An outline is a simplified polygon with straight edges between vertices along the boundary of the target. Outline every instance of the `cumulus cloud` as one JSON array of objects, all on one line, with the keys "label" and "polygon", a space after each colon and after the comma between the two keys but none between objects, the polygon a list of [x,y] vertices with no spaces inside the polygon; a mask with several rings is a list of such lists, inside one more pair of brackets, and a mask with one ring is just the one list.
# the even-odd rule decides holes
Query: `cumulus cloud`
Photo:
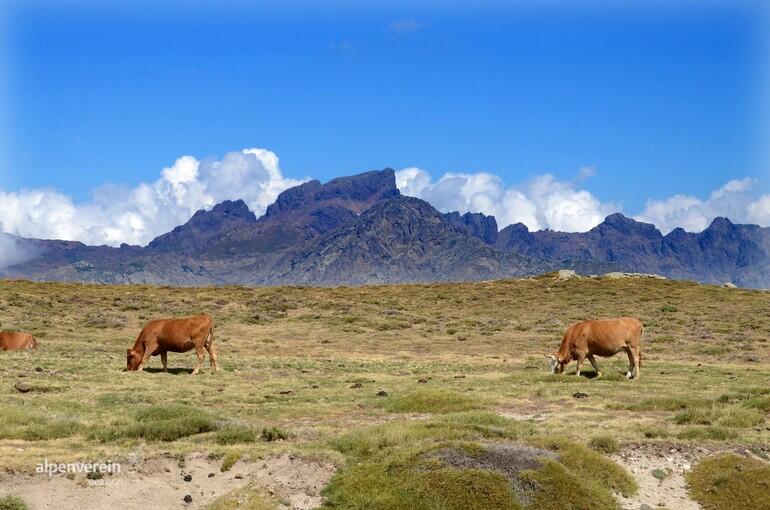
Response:
[{"label": "cumulus cloud", "polygon": [[36,189],[7,192],[0,190],[0,232],[35,238],[77,240],[90,244],[118,245],[124,242],[131,244],[145,244],[157,236],[188,220],[195,211],[202,208],[209,208],[222,200],[242,198],[259,217],[280,192],[304,181],[285,178],[280,170],[278,157],[269,150],[253,148],[225,154],[221,159],[199,160],[192,156],[181,156],[170,166],[162,170],[159,179],[151,183],[142,183],[133,187],[109,184],[94,190],[92,201],[76,204],[70,197],[52,189]]},{"label": "cumulus cloud", "polygon": [[446,173],[435,182],[425,170],[412,167],[396,172],[397,185],[403,194],[425,199],[441,211],[479,212],[495,216],[500,227],[519,222],[524,223],[531,230],[549,229],[568,232],[585,231],[599,224],[607,215],[620,209],[617,204],[602,202],[590,192],[576,188],[579,182],[595,174],[593,167],[583,167],[574,182],[560,181],[550,174],[538,175],[522,185],[506,187],[498,176],[482,172],[470,174],[462,173]]},{"label": "cumulus cloud", "polygon": [[692,196],[679,194],[662,200],[648,200],[645,210],[635,218],[639,220],[654,223],[662,232],[667,233],[677,227],[682,227],[686,230],[696,232],[704,230],[718,216],[726,217],[736,223],[752,223],[770,227],[770,194],[759,195],[758,182],[750,177],[730,181],[710,194],[708,198],[702,199]]}]

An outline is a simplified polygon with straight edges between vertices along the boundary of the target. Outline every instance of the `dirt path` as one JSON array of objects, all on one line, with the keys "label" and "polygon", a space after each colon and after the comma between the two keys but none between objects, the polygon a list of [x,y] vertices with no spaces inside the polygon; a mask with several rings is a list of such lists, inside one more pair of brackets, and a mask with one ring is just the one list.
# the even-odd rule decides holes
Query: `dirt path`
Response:
[{"label": "dirt path", "polygon": [[635,478],[639,487],[639,492],[631,498],[618,497],[622,508],[636,510],[646,504],[652,509],[661,508],[680,510],[701,510],[701,506],[689,497],[684,476],[699,460],[713,452],[701,447],[688,447],[659,444],[638,444],[630,447],[612,456],[613,460],[628,470]]},{"label": "dirt path", "polygon": [[[0,474],[0,496],[12,494],[21,497],[32,510],[96,510],[114,508],[125,510],[145,510],[149,508],[178,509],[200,509],[224,494],[252,483],[263,488],[284,503],[284,508],[294,510],[306,510],[320,506],[322,502],[320,491],[333,475],[334,465],[308,461],[295,456],[286,454],[254,462],[238,462],[226,473],[220,473],[220,461],[209,459],[205,454],[192,454],[185,459],[184,467],[179,467],[177,460],[165,457],[146,460],[135,466],[122,466],[122,472],[99,480],[88,480],[81,473],[73,480],[61,475],[49,476],[45,474]],[[192,496],[192,503],[183,502],[186,495]],[[184,481],[188,474],[191,481]]]}]

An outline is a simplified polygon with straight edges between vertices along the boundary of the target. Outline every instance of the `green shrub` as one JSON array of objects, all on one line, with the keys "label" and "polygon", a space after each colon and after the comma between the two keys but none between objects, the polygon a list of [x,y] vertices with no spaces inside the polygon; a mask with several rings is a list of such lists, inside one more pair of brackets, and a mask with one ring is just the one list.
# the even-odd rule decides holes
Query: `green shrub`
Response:
[{"label": "green shrub", "polygon": [[215,432],[214,439],[217,443],[217,444],[224,445],[253,442],[257,440],[257,433],[255,429],[249,426],[241,425],[225,425]]},{"label": "green shrub", "polygon": [[692,498],[703,506],[705,510],[770,509],[770,505],[767,495],[770,490],[770,464],[754,459],[742,457],[732,454],[721,454],[704,459],[693,468],[686,476]]},{"label": "green shrub", "polygon": [[276,427],[271,427],[267,428],[264,428],[261,433],[261,439],[264,441],[271,442],[279,440],[284,440],[288,439],[289,435],[288,433]]},{"label": "green shrub", "polygon": [[207,413],[199,409],[179,404],[149,406],[139,410],[135,415],[133,422],[120,424],[95,431],[91,436],[104,442],[122,439],[143,439],[153,441],[174,441],[181,438],[193,435],[212,431],[216,429],[216,420]]},{"label": "green shrub", "polygon": [[616,453],[619,449],[619,445],[616,439],[612,437],[608,436],[594,436],[589,442],[589,447],[594,450],[607,454]]},{"label": "green shrub", "polygon": [[458,412],[476,409],[480,407],[478,400],[465,395],[444,390],[419,390],[403,395],[391,397],[384,401],[384,407],[387,411],[392,412],[433,413],[437,414]]},{"label": "green shrub", "polygon": [[232,451],[229,452],[223,457],[222,462],[220,469],[221,472],[225,472],[229,471],[242,456],[240,452]]},{"label": "green shrub", "polygon": [[28,510],[28,507],[24,501],[20,498],[15,496],[7,496],[3,497],[0,497],[0,510]]}]

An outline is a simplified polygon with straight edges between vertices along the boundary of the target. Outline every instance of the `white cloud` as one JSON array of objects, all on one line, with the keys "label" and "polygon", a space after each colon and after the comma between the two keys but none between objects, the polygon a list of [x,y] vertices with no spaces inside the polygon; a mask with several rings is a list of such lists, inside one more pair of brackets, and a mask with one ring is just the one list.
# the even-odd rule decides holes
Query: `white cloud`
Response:
[{"label": "white cloud", "polygon": [[718,216],[726,217],[735,223],[754,223],[763,226],[770,226],[770,195],[758,195],[757,181],[751,178],[745,178],[730,181],[710,194],[709,198],[703,199],[686,195],[677,195],[661,200],[648,200],[645,210],[634,218],[638,220],[654,223],[663,233],[667,233],[677,227],[681,227],[688,231],[697,232],[704,230]]},{"label": "white cloud", "polygon": [[280,192],[304,181],[284,178],[280,169],[278,157],[272,152],[264,149],[245,149],[239,152],[229,152],[219,160],[199,160],[192,156],[181,156],[171,166],[163,169],[158,180],[131,187],[109,184],[96,189],[90,202],[76,204],[70,197],[51,189],[38,189],[7,192],[0,190],[0,231],[26,237],[77,240],[90,244],[145,244],[157,236],[188,220],[196,210],[210,207],[223,200],[242,198],[259,217]]},{"label": "white cloud", "polygon": [[0,233],[0,269],[16,264],[21,263],[33,257],[36,251],[30,247],[25,245],[16,238]]},{"label": "white cloud", "polygon": [[[428,173],[418,168],[407,168],[396,172],[397,185],[403,194],[425,199],[441,211],[479,212],[495,216],[500,227],[519,222],[524,223],[531,230],[551,229],[570,232],[587,230],[597,225],[608,215],[620,209],[615,203],[603,203],[588,191],[576,189],[576,182],[560,181],[550,174],[539,175],[520,186],[506,187],[498,176],[482,172],[472,174],[458,173],[447,173],[434,182]],[[582,167],[576,181],[581,181],[593,175],[595,170],[591,167]]]}]

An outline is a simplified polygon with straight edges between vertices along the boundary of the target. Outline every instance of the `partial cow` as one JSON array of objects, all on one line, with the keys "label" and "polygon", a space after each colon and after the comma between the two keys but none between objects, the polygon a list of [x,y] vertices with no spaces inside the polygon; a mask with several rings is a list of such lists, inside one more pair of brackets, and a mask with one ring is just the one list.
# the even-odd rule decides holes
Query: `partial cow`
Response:
[{"label": "partial cow", "polygon": [[0,332],[0,350],[6,351],[9,350],[32,350],[37,348],[37,342],[33,336],[29,334],[20,332]]},{"label": "partial cow", "polygon": [[625,317],[614,319],[590,320],[575,324],[569,327],[564,336],[558,352],[546,355],[550,361],[551,373],[561,374],[572,359],[577,360],[577,375],[580,375],[582,362],[587,358],[596,370],[597,375],[601,375],[594,356],[610,357],[623,350],[627,353],[629,361],[629,369],[625,377],[639,379],[639,370],[641,363],[641,344],[644,327],[640,321],[634,318]]},{"label": "partial cow", "polygon": [[204,350],[208,352],[212,368],[218,373],[217,352],[214,345],[213,330],[213,321],[207,314],[180,319],[164,319],[154,320],[145,325],[132,348],[127,350],[127,371],[141,371],[151,356],[160,355],[164,371],[167,371],[167,352],[186,352],[195,348],[197,357],[197,364],[192,374],[197,374],[201,367],[205,356]]}]

